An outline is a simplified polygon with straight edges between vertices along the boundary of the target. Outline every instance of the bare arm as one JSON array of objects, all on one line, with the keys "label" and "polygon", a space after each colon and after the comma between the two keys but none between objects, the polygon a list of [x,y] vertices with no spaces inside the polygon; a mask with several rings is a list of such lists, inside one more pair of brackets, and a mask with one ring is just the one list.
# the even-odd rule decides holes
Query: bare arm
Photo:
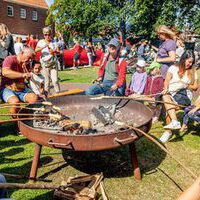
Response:
[{"label": "bare arm", "polygon": [[29,78],[31,75],[31,73],[23,73],[11,70],[12,69],[6,68],[2,68],[2,75],[8,78],[13,79],[25,78]]},{"label": "bare arm", "polygon": [[165,58],[156,58],[156,61],[160,63],[162,63],[175,62],[176,60],[176,53],[174,51],[170,51],[169,54],[169,56]]},{"label": "bare arm", "polygon": [[195,91],[198,89],[198,84],[196,79],[193,84],[189,84],[187,88],[192,90]]},{"label": "bare arm", "polygon": [[200,178],[198,178],[190,187],[179,196],[177,200],[199,200],[200,198]]},{"label": "bare arm", "polygon": [[172,76],[173,75],[169,72],[168,71],[164,82],[164,90],[168,90],[169,84],[170,79],[171,81]]}]

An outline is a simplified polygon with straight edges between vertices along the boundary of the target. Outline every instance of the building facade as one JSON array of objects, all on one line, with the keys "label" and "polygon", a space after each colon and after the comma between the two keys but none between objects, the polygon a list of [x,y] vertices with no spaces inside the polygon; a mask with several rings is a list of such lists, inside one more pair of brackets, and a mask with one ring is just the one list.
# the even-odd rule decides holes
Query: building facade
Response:
[{"label": "building facade", "polygon": [[7,25],[11,33],[15,36],[21,36],[23,40],[24,39],[30,34],[36,35],[39,38],[43,37],[42,36],[42,29],[45,25],[45,21],[47,16],[48,8],[48,6],[45,0],[0,0],[0,23],[3,23]]}]

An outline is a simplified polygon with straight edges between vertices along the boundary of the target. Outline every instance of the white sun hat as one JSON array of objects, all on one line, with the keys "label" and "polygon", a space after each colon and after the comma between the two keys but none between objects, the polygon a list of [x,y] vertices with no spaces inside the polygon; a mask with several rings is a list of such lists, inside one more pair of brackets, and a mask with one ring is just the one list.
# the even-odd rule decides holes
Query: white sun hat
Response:
[{"label": "white sun hat", "polygon": [[140,59],[141,60],[138,60],[136,64],[137,64],[137,66],[141,67],[145,67],[146,66],[146,62],[145,61]]}]

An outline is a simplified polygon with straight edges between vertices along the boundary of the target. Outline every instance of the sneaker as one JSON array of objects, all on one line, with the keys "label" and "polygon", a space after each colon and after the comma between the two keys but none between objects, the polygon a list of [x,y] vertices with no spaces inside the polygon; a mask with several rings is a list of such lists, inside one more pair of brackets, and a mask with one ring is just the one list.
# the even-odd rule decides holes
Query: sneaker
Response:
[{"label": "sneaker", "polygon": [[179,122],[176,120],[172,120],[168,125],[164,126],[164,129],[176,130],[181,128],[181,126],[180,122]]},{"label": "sneaker", "polygon": [[75,67],[70,67],[69,69],[73,70],[77,70],[79,68]]},{"label": "sneaker", "polygon": [[161,137],[160,140],[162,143],[166,143],[171,137],[172,135],[173,134],[168,131],[165,131]]}]

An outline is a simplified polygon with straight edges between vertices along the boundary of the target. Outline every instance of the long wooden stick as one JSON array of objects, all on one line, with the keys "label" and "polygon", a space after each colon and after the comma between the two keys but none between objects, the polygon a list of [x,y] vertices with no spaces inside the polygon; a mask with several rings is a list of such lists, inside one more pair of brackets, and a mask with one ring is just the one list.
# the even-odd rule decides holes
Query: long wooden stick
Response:
[{"label": "long wooden stick", "polygon": [[[15,174],[1,173],[2,175],[8,178],[24,179],[32,180],[30,177],[22,175]],[[34,178],[34,181],[39,181],[48,182],[52,182],[52,180],[48,180],[40,178]]]},{"label": "long wooden stick", "polygon": [[52,190],[60,188],[58,187],[60,186],[49,184],[30,184],[26,183],[28,184],[11,183],[0,183],[0,189],[47,189]]},{"label": "long wooden stick", "polygon": [[38,120],[43,120],[48,119],[46,117],[42,117],[34,118],[35,117],[31,118],[32,117],[28,118],[20,118],[5,120],[0,120],[0,124],[11,122],[22,121]]},{"label": "long wooden stick", "polygon": [[15,113],[13,114],[9,113],[7,114],[0,114],[0,116],[39,116],[42,117],[40,116],[46,117],[50,115],[48,114],[37,114],[31,113],[33,114],[29,113]]},{"label": "long wooden stick", "polygon": [[41,107],[37,108],[32,107],[34,108],[29,107],[17,106],[12,105],[8,105],[6,106],[1,106],[0,109],[6,108],[10,108],[14,106],[16,108],[30,110],[39,111],[43,111],[43,112],[47,109],[42,107],[40,108]]},{"label": "long wooden stick", "polygon": [[158,146],[165,152],[173,159],[188,172],[192,177],[192,178],[197,179],[198,176],[195,174],[188,168],[182,163],[177,159],[176,159],[170,151],[166,149],[166,147],[162,144],[149,135],[143,131],[133,126],[127,125],[123,122],[121,123],[125,124],[123,125],[131,129],[140,133],[156,144]]},{"label": "long wooden stick", "polygon": [[39,104],[52,106],[53,104],[51,102],[47,101],[42,101],[44,102],[29,103],[22,102],[16,103],[3,103],[2,106],[7,105],[32,105]]},{"label": "long wooden stick", "polygon": [[89,99],[93,100],[108,99],[123,99],[132,100],[145,101],[158,103],[167,104],[173,105],[179,107],[186,108],[187,106],[182,105],[170,102],[167,102],[155,100],[147,98],[136,98],[132,97],[116,96],[102,96],[98,97],[93,97]]}]

